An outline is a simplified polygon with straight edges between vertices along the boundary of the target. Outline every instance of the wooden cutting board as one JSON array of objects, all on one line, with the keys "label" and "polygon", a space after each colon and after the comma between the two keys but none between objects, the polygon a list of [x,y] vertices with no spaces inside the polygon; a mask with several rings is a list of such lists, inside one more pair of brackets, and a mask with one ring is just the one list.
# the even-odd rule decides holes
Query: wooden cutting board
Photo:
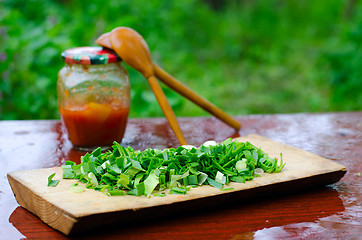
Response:
[{"label": "wooden cutting board", "polygon": [[[36,215],[47,224],[67,235],[98,227],[103,224],[121,223],[153,217],[159,217],[164,214],[214,205],[231,201],[248,199],[278,192],[294,191],[298,189],[330,184],[338,181],[346,172],[346,168],[342,165],[302,150],[256,135],[250,135],[236,139],[243,142],[248,141],[260,148],[271,156],[279,158],[282,152],[283,160],[286,164],[282,172],[264,175],[246,183],[230,183],[229,186],[235,189],[224,191],[208,186],[193,188],[185,195],[178,195],[168,194],[164,197],[158,197],[114,196],[110,197],[94,190],[88,189],[81,193],[70,193],[70,186],[78,180],[63,180],[61,167],[21,171],[8,173],[8,179],[17,201],[22,206]],[[47,187],[48,176],[55,172],[56,176],[52,179],[61,179],[57,187]]]}]

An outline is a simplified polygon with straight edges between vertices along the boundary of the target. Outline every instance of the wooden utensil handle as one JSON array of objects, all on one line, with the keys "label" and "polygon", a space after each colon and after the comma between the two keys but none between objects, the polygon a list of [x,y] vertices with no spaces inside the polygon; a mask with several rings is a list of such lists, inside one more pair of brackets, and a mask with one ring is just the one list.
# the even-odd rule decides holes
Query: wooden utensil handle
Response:
[{"label": "wooden utensil handle", "polygon": [[229,115],[220,109],[210,102],[196,94],[196,93],[184,85],[176,79],[170,75],[161,68],[155,64],[153,64],[154,72],[156,77],[165,84],[180,94],[199,106],[219,119],[230,126],[237,130],[241,129],[241,123],[238,122]]},{"label": "wooden utensil handle", "polygon": [[180,144],[181,145],[187,145],[187,142],[183,135],[183,134],[180,128],[175,115],[162,89],[157,80],[154,76],[151,76],[147,78],[147,79],[156,98],[164,114],[168,121]]}]

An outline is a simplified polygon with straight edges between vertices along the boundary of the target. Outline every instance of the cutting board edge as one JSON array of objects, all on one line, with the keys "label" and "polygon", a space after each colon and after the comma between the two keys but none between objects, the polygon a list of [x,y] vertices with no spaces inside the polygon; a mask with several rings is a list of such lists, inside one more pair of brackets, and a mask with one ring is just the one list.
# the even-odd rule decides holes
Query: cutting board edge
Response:
[{"label": "cutting board edge", "polygon": [[[331,172],[297,179],[285,182],[280,182],[269,185],[265,185],[240,191],[231,192],[227,192],[223,194],[209,196],[205,196],[201,198],[196,198],[191,200],[175,202],[168,204],[147,207],[136,209],[129,209],[120,211],[91,214],[81,217],[78,220],[68,234],[72,236],[85,231],[90,228],[92,224],[101,219],[112,227],[112,224],[124,224],[119,220],[126,218],[127,220],[127,224],[131,224],[135,222],[139,223],[140,218],[144,221],[152,220],[154,218],[161,218],[167,216],[171,216],[177,213],[181,213],[193,211],[199,212],[210,209],[226,202],[228,202],[228,206],[234,204],[246,204],[258,197],[274,197],[276,192],[283,195],[298,192],[295,190],[307,190],[315,189],[319,187],[323,187],[337,182],[345,175],[346,171],[340,170],[342,171]],[[316,179],[320,179],[319,184],[315,184]]]},{"label": "cutting board edge", "polygon": [[[72,235],[83,232],[91,227],[94,220],[100,218],[104,221],[110,224],[120,222],[119,219],[123,217],[127,217],[127,221],[134,221],[145,215],[152,216],[159,210],[166,209],[167,215],[168,215],[174,212],[179,212],[182,210],[174,210],[180,206],[184,206],[185,210],[199,201],[198,205],[195,209],[199,208],[200,203],[207,203],[202,208],[210,208],[213,206],[231,199],[234,201],[241,199],[246,202],[259,196],[263,196],[268,194],[272,195],[271,191],[275,191],[284,194],[296,190],[314,188],[327,185],[332,184],[338,181],[345,175],[346,171],[344,170],[309,176],[304,178],[299,178],[284,182],[280,182],[269,185],[263,185],[241,191],[227,192],[218,195],[206,196],[185,201],[174,202],[164,205],[151,206],[142,208],[121,210],[122,211],[105,212],[90,214],[78,217],[72,217],[65,211],[57,207],[52,203],[44,199],[51,207],[51,212],[59,211],[62,218],[58,219],[62,224],[55,224],[48,216],[44,216],[41,211],[38,210],[39,207],[29,206],[20,195],[15,190],[14,194],[18,203],[23,207],[33,213],[50,226],[66,235]],[[25,188],[28,194],[37,195],[34,192],[20,182],[9,173],[8,176],[9,182],[13,190],[13,184],[21,185],[22,188]],[[317,178],[320,180],[318,184],[315,184]],[[129,216],[130,212],[132,216],[130,220]],[[213,201],[208,201],[211,197]]]},{"label": "cutting board edge", "polygon": [[[211,197],[235,192],[244,191],[250,190],[250,189],[263,187],[291,181],[296,181],[316,177],[326,175],[330,175],[332,176],[340,172],[341,176],[335,182],[332,178],[330,182],[329,182],[322,185],[326,185],[334,183],[338,181],[347,171],[344,167],[337,170],[327,170],[318,174],[312,174],[306,175],[302,177],[299,176],[294,178],[290,178],[287,180],[272,182],[266,184],[262,182],[258,182],[259,178],[255,178],[254,181],[249,181],[257,184],[253,186],[248,186],[245,188],[238,188],[228,191],[221,191],[215,188],[211,188],[216,191],[209,195],[197,196],[193,196],[190,198],[184,198],[170,201],[166,204],[172,204],[180,202],[188,201],[196,199]],[[31,192],[31,194],[40,198],[52,205],[55,209],[59,209],[70,218],[75,219],[79,219],[83,217],[90,215],[88,214],[74,214],[57,205],[57,204],[51,201],[48,196],[41,191],[33,189],[34,190],[30,190],[29,186],[27,186],[30,182],[23,182],[19,179],[17,175],[19,175],[23,172],[35,171],[40,170],[49,170],[49,168],[43,168],[41,169],[35,169],[19,171],[8,173],[8,178],[10,183],[9,177],[15,181],[16,181],[17,185],[27,189],[25,190]],[[116,211],[123,211],[132,210],[136,211],[145,207],[131,207],[132,208],[118,209],[113,210]],[[51,168],[54,172],[61,171],[61,167],[55,167]],[[147,206],[146,207],[156,207],[165,203]],[[61,181],[78,181],[71,179],[61,179]],[[243,185],[246,183],[233,183],[232,184]],[[108,211],[102,212],[97,212],[94,214],[102,214]],[[201,186],[197,188],[204,188],[210,186]],[[19,205],[24,206],[20,202]],[[13,192],[15,192],[13,187],[12,186]],[[279,173],[273,173],[274,175]],[[29,207],[23,207],[27,209]],[[104,196],[107,198],[109,196]],[[33,210],[31,212],[35,213]],[[137,197],[133,196],[129,196],[132,197]],[[96,192],[100,194],[100,192]]]},{"label": "cutting board edge", "polygon": [[[8,181],[13,192],[15,198],[19,205],[23,207],[32,213],[44,222],[53,228],[67,235],[68,235],[78,219],[68,212],[58,207],[54,204],[46,199],[39,196],[39,194],[32,190],[28,187],[19,181],[16,177],[12,176],[13,171],[7,174]],[[30,196],[37,201],[26,201],[25,197],[26,198]],[[20,194],[20,188],[24,193]],[[49,206],[43,209],[42,206]],[[53,220],[55,217],[56,221]]]}]

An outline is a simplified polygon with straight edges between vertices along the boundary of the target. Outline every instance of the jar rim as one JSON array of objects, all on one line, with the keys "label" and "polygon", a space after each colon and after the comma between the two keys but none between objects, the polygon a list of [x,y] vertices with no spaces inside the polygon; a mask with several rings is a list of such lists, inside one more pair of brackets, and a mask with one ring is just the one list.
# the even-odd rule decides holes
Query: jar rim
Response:
[{"label": "jar rim", "polygon": [[92,47],[89,46],[85,47],[78,47],[65,50],[61,55],[63,59],[66,63],[73,64],[93,65],[94,64],[105,64],[118,62],[122,60],[113,50],[107,48],[97,47]]}]

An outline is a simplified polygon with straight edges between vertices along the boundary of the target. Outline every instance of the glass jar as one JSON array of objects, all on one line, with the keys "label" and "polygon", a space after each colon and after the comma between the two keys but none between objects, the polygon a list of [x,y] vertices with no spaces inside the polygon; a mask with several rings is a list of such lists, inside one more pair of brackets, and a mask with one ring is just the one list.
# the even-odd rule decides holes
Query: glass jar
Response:
[{"label": "glass jar", "polygon": [[124,134],[128,118],[130,102],[130,86],[127,72],[121,65],[121,60],[113,51],[99,47],[82,47],[65,50],[62,54],[65,65],[59,72],[57,85],[58,105],[62,121],[67,129],[68,137],[74,147],[79,150],[90,151],[98,147],[106,148],[111,146],[114,141],[121,142]]}]

